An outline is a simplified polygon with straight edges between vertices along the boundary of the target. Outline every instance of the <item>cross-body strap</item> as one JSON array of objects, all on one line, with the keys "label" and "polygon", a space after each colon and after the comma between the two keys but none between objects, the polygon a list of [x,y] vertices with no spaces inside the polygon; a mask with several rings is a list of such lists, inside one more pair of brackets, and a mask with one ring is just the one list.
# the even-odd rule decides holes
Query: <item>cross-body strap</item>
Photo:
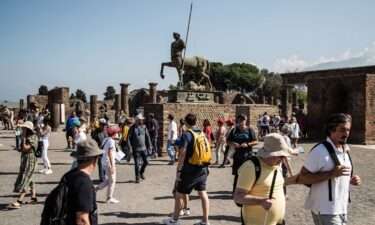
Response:
[{"label": "cross-body strap", "polygon": [[[334,149],[332,145],[325,140],[322,143],[325,147],[329,153],[329,154],[335,165],[336,166],[340,165],[340,163]],[[329,197],[328,195],[329,201],[332,201],[332,180],[330,179],[328,179],[328,189]]]},{"label": "cross-body strap", "polygon": [[101,149],[103,149],[105,145],[110,138],[107,138],[103,144],[101,145]]},{"label": "cross-body strap", "polygon": [[273,176],[271,187],[269,195],[269,199],[272,199],[272,197],[274,189],[276,178],[278,169],[275,169]]}]

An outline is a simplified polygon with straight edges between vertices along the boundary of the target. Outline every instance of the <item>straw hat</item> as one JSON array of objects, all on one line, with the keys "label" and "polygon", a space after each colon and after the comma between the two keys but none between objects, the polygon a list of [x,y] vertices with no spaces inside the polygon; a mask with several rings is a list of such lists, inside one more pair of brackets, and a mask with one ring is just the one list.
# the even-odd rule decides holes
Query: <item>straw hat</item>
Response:
[{"label": "straw hat", "polygon": [[71,155],[71,156],[76,158],[91,157],[101,155],[105,152],[102,150],[100,150],[97,144],[94,140],[85,140],[77,144],[77,151],[72,152]]},{"label": "straw hat", "polygon": [[32,122],[28,121],[26,121],[26,122],[18,126],[23,127],[24,127],[30,130],[34,133],[35,133],[34,126]]},{"label": "straw hat", "polygon": [[280,134],[276,133],[272,133],[267,135],[264,137],[264,146],[258,150],[257,155],[264,158],[274,157],[283,156],[290,156],[289,152],[293,152],[293,149],[289,147],[285,141],[285,140]]}]

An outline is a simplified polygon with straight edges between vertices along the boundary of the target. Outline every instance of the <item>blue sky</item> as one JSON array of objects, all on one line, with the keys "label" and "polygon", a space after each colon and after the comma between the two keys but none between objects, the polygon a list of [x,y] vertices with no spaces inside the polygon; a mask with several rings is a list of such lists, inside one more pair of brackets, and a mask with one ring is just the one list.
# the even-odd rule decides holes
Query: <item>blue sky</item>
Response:
[{"label": "blue sky", "polygon": [[[117,1],[113,0],[101,1],[77,0],[56,1],[30,0],[1,0],[0,5],[0,100],[17,101],[29,94],[35,94],[42,83],[50,89],[56,86],[69,86],[71,92],[79,88],[89,94],[97,94],[101,100],[107,86],[113,85],[119,93],[120,87],[119,83],[131,83],[130,89],[148,87],[148,82],[157,82],[162,90],[178,80],[175,70],[165,69],[166,79],[162,80],[159,75],[161,62],[170,60],[170,44],[173,40],[172,33],[177,31],[185,38],[191,0],[129,0]],[[193,11],[186,56],[201,55],[212,61],[227,64],[237,62],[253,63],[259,67],[278,72],[295,71],[311,68],[327,63],[334,67],[336,62],[342,62],[338,65],[353,66],[375,64],[375,31],[373,27],[375,2],[370,0],[355,1],[349,0],[319,0],[309,1],[287,0],[280,1],[218,0],[194,0]]]}]

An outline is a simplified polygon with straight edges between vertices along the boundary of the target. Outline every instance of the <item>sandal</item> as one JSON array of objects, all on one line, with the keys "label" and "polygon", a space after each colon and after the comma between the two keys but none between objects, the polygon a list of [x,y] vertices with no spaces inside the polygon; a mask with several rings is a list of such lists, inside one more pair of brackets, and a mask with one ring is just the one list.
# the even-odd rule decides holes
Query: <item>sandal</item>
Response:
[{"label": "sandal", "polygon": [[27,204],[36,204],[38,202],[36,197],[31,197],[31,200],[24,203]]},{"label": "sandal", "polygon": [[23,202],[19,200],[15,201],[17,202],[11,203],[8,207],[8,208],[13,209],[20,209],[22,204],[23,204]]}]

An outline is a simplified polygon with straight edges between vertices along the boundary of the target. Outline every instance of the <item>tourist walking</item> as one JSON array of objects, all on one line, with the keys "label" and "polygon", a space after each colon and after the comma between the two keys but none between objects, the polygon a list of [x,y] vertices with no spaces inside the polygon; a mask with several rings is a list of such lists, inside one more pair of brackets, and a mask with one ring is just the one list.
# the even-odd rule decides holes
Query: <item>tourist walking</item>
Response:
[{"label": "tourist walking", "polygon": [[173,144],[176,141],[177,137],[177,125],[175,121],[174,122],[174,117],[172,114],[168,114],[168,119],[170,122],[168,129],[167,144],[167,152],[170,158],[170,162],[167,164],[172,165],[174,165],[175,161],[175,156],[176,152],[174,147]]},{"label": "tourist walking", "polygon": [[[190,194],[193,189],[198,191],[201,202],[203,214],[203,218],[194,225],[210,225],[208,218],[209,214],[209,201],[206,190],[206,184],[208,173],[208,165],[195,165],[191,164],[189,159],[193,156],[194,148],[194,143],[197,139],[194,135],[199,135],[203,132],[196,127],[196,123],[197,119],[194,114],[188,114],[185,116],[186,126],[189,132],[185,132],[181,137],[180,142],[180,154],[178,162],[176,175],[177,185],[175,202],[174,207],[174,214],[172,217],[168,217],[163,220],[163,224],[171,224],[176,225],[180,224],[179,218],[181,211],[181,203],[183,199],[186,195]],[[205,141],[209,142],[207,139]],[[195,134],[191,133],[194,132]]]},{"label": "tourist walking", "polygon": [[[290,147],[288,147],[284,139],[280,134],[272,133],[264,137],[264,146],[257,151],[257,156],[253,156],[251,160],[247,160],[238,170],[238,180],[234,194],[234,201],[238,204],[243,205],[241,215],[243,224],[248,225],[260,225],[267,224],[271,225],[284,224],[283,221],[285,213],[285,197],[283,192],[284,180],[279,171],[282,160],[289,155]],[[286,179],[286,184],[295,183],[296,176]]]},{"label": "tourist walking", "polygon": [[[147,157],[148,157],[148,153],[147,149],[151,148],[151,142],[150,137],[148,131],[146,127],[143,123],[144,117],[139,113],[135,118],[135,123],[130,127],[127,139],[127,143],[129,150],[133,153],[135,169],[135,182],[140,184],[140,181],[145,179],[144,173],[146,168],[149,163]],[[141,158],[143,162],[140,169],[140,162]]]},{"label": "tourist walking", "polygon": [[149,133],[151,139],[152,149],[152,150],[149,155],[152,158],[157,158],[158,156],[158,150],[157,146],[158,132],[159,126],[158,122],[155,118],[154,114],[149,112],[147,120],[145,120],[145,124]]},{"label": "tourist walking", "polygon": [[63,176],[67,177],[69,191],[68,192],[67,203],[68,205],[67,224],[81,224],[98,225],[98,217],[96,199],[96,194],[94,190],[94,184],[93,184],[90,176],[97,164],[99,156],[103,154],[103,151],[99,149],[94,140],[85,140],[77,144],[77,151],[72,152],[71,156],[77,159],[77,167],[71,170]]},{"label": "tourist walking", "polygon": [[115,134],[121,131],[119,127],[108,127],[107,130],[108,137],[105,139],[103,141],[101,149],[105,150],[101,160],[101,162],[102,166],[105,171],[105,180],[102,182],[100,184],[96,189],[97,190],[101,190],[107,187],[107,194],[106,192],[107,197],[106,202],[109,203],[119,203],[119,200],[115,199],[113,196],[116,180],[116,170],[115,161],[116,147],[114,139]]},{"label": "tourist walking", "polygon": [[315,225],[343,225],[347,224],[348,203],[350,199],[349,190],[350,184],[356,186],[361,185],[361,178],[357,175],[353,175],[353,167],[349,152],[350,148],[347,144],[352,123],[352,118],[349,114],[338,113],[330,116],[326,122],[325,129],[326,140],[315,146],[309,153],[299,174],[297,182],[303,184],[312,184],[305,203],[305,208],[311,211],[312,217]]},{"label": "tourist walking", "polygon": [[290,121],[289,125],[291,129],[290,137],[291,139],[291,143],[293,148],[297,148],[297,143],[300,136],[300,128],[298,123],[297,122],[296,117],[292,117]]},{"label": "tourist walking", "polygon": [[[231,145],[227,142],[225,147],[224,158],[221,165],[220,164],[219,168],[225,168],[225,165],[229,165],[230,163],[229,157],[230,158],[233,156],[234,150]],[[227,140],[230,133],[234,132],[234,129],[236,126],[233,120],[231,119],[229,119],[225,122],[228,127],[228,131],[227,131],[225,136],[225,140]]]},{"label": "tourist walking", "polygon": [[20,167],[18,175],[13,190],[16,193],[20,193],[17,201],[10,204],[9,208],[15,209],[19,209],[22,205],[27,191],[31,191],[31,199],[30,203],[36,203],[37,201],[35,188],[34,177],[35,171],[36,169],[37,159],[35,155],[35,152],[38,147],[38,139],[35,132],[33,122],[28,121],[23,124],[19,126],[22,127],[21,158]]},{"label": "tourist walking", "polygon": [[218,128],[216,132],[215,131],[216,149],[216,160],[214,164],[212,165],[218,165],[221,158],[221,152],[224,152],[225,150],[225,144],[226,142],[225,137],[226,133],[226,129],[224,125],[224,121],[223,119],[219,119],[217,122],[218,124]]},{"label": "tourist walking", "polygon": [[258,144],[256,136],[254,132],[251,128],[246,125],[247,119],[246,115],[238,115],[237,118],[237,124],[233,131],[228,135],[227,141],[235,150],[233,157],[232,171],[232,175],[234,175],[233,192],[234,192],[236,185],[238,177],[238,170],[244,161],[249,157],[253,155],[253,151],[252,147]]},{"label": "tourist walking", "polygon": [[[108,124],[107,126],[107,122],[104,118],[100,118],[102,119],[99,119],[99,127],[91,133],[91,137],[95,140],[99,148],[102,144],[104,139],[108,137],[107,130]],[[103,156],[99,156],[98,165],[99,178],[100,182],[103,182],[105,178],[105,172],[101,164],[101,157]]]},{"label": "tourist walking", "polygon": [[205,134],[211,146],[212,141],[215,141],[211,139],[215,138],[214,137],[214,135],[212,133],[212,128],[209,120],[208,119],[204,119],[203,122],[203,131]]},{"label": "tourist walking", "polygon": [[43,169],[39,171],[39,173],[44,174],[50,174],[53,172],[52,169],[50,161],[48,157],[49,139],[51,132],[50,120],[45,119],[43,123],[44,125],[44,127],[42,128],[38,126],[37,125],[37,130],[36,128],[39,138],[39,143],[42,143],[43,147],[42,148],[42,157],[41,157],[43,161]]},{"label": "tourist walking", "polygon": [[77,121],[79,120],[77,116],[75,111],[73,111],[67,120],[65,129],[66,131],[67,149],[73,149],[73,136],[74,138],[73,130],[75,121]]}]

